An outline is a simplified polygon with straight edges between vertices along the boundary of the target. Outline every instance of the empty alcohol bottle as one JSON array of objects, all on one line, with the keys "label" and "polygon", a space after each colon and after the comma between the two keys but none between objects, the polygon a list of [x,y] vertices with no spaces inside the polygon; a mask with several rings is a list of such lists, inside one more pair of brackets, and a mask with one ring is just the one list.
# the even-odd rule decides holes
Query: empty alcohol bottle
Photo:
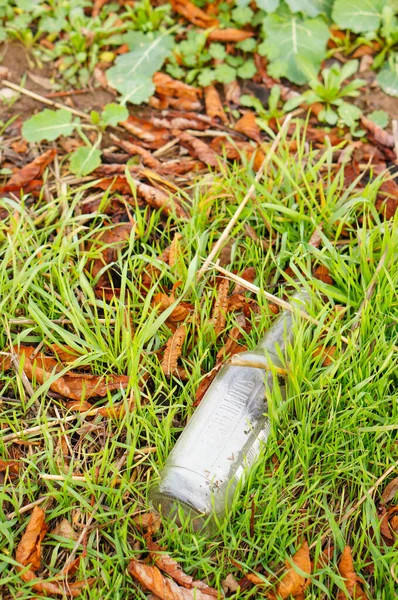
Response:
[{"label": "empty alcohol bottle", "polygon": [[[236,364],[233,359],[220,370],[170,454],[160,475],[160,483],[154,486],[150,493],[150,501],[155,509],[168,516],[178,516],[180,509],[191,518],[195,529],[211,525],[214,515],[219,519],[223,518],[238,484],[247,470],[258,458],[262,447],[269,435],[270,423],[267,414],[266,390],[272,390],[276,372],[283,367],[283,357],[287,345],[293,341],[293,325],[294,313],[284,310],[254,350],[243,352],[236,356]],[[308,299],[304,291],[294,295],[294,302],[301,310]]]}]

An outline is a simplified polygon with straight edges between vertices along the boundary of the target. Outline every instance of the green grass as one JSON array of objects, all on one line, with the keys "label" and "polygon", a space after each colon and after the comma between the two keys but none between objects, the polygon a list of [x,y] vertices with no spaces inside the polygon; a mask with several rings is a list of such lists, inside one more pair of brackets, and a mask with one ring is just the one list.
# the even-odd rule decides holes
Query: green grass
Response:
[{"label": "green grass", "polygon": [[[134,394],[135,408],[119,419],[81,417],[52,427],[52,421],[69,416],[62,400],[48,396],[49,384],[32,383],[35,394],[30,398],[19,379],[10,371],[3,374],[0,420],[3,435],[40,425],[40,432],[26,436],[24,445],[0,442],[2,458],[9,458],[17,449],[24,465],[19,477],[0,489],[1,538],[0,584],[4,598],[31,599],[32,591],[15,570],[15,551],[30,514],[18,515],[18,508],[43,496],[50,530],[44,541],[42,578],[50,578],[60,571],[75,542],[54,537],[50,531],[61,518],[67,518],[78,534],[105,491],[86,539],[86,556],[81,562],[77,578],[96,577],[94,585],[82,591],[82,598],[146,598],[148,594],[136,585],[126,571],[129,558],[143,554],[135,542],[145,544],[131,517],[148,510],[147,495],[192,410],[200,379],[214,366],[216,353],[237,321],[235,313],[229,313],[225,334],[216,341],[210,318],[216,291],[213,270],[197,283],[195,274],[254,179],[249,165],[235,166],[194,185],[182,200],[188,208],[191,196],[190,220],[184,221],[131,207],[139,224],[113,267],[122,294],[107,303],[95,296],[89,271],[90,259],[98,254],[98,246],[86,247],[106,222],[104,215],[81,215],[79,206],[89,186],[74,190],[48,204],[44,199],[2,200],[10,215],[0,225],[1,260],[0,283],[1,346],[6,352],[8,344],[43,344],[43,352],[52,343],[71,346],[83,354],[70,368],[83,367],[94,373],[130,374],[131,388],[98,401],[98,405],[129,400]],[[296,550],[302,536],[315,546],[312,557],[319,555],[322,539],[335,547],[332,563],[316,572],[305,598],[335,598],[342,581],[335,566],[345,543],[352,547],[356,571],[364,577],[369,597],[388,600],[395,596],[395,584],[389,569],[398,561],[398,546],[386,547],[380,535],[377,507],[384,483],[342,522],[345,512],[354,507],[390,465],[398,462],[395,428],[398,421],[396,392],[397,340],[397,222],[383,222],[373,207],[381,180],[371,182],[359,193],[344,185],[343,175],[332,172],[333,150],[308,152],[298,132],[298,152],[292,156],[283,141],[264,182],[257,185],[256,201],[250,201],[232,236],[231,270],[239,272],[250,265],[256,268],[256,285],[278,294],[303,285],[313,297],[311,314],[331,328],[325,336],[321,326],[296,323],[296,341],[286,357],[292,374],[288,382],[288,399],[283,405],[271,399],[272,433],[259,461],[236,496],[229,516],[211,538],[165,522],[157,538],[187,572],[218,587],[229,572],[240,578],[236,563],[246,572],[262,570],[268,580]],[[178,281],[184,282],[175,293],[195,305],[197,318],[188,328],[181,361],[188,371],[188,381],[165,378],[160,367],[161,350],[172,333],[151,304],[153,293],[170,289]],[[383,252],[387,256],[371,301],[364,311],[352,343],[345,349],[339,336],[347,335]],[[252,314],[252,332],[242,340],[250,349],[275,318],[263,297],[259,296],[260,315]],[[159,262],[159,257],[178,231],[181,235],[180,254],[173,268]],[[338,346],[332,366],[322,367],[322,358],[312,358],[315,348],[324,343]],[[261,240],[270,239],[262,214],[271,224],[275,242],[267,249],[246,235],[243,225],[249,223]],[[141,280],[150,264],[162,267],[148,295],[142,294]],[[312,278],[312,267],[326,265],[336,285],[330,286]],[[318,250],[307,244],[316,226],[323,222],[322,246]],[[348,309],[343,317],[331,317],[334,304],[343,304]],[[259,598],[259,589],[237,593],[236,599]],[[61,440],[66,433],[72,452],[68,458],[62,454]],[[41,479],[41,474],[65,475],[63,483]],[[254,536],[249,535],[252,499],[255,506]],[[125,452],[128,457],[119,473],[115,465]],[[72,481],[71,474],[84,474],[85,482]],[[295,281],[283,271],[289,266],[296,273]],[[18,516],[9,521],[7,515],[15,510]],[[31,321],[16,325],[20,317]],[[374,564],[373,576],[365,569]]]}]

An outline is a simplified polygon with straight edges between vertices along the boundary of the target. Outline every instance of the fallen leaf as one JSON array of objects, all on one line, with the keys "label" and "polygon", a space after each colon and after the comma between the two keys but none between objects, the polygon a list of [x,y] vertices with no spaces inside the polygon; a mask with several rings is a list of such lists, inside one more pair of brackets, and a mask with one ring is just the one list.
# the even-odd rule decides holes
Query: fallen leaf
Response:
[{"label": "fallen leaf", "polygon": [[73,362],[80,356],[82,356],[83,352],[78,352],[74,349],[68,346],[61,346],[57,344],[52,344],[49,346],[51,350],[55,355],[61,362]]},{"label": "fallen leaf", "polygon": [[[88,243],[87,250],[92,251],[95,246],[104,248],[99,252],[100,256],[90,261],[91,276],[95,279],[104,267],[115,262],[119,252],[126,244],[135,225],[129,222],[115,224],[112,228],[107,228],[96,235],[95,240]],[[102,273],[95,286],[102,287],[106,287],[110,281],[109,273]]]},{"label": "fallen leaf", "polygon": [[236,80],[235,80],[227,84],[224,84],[225,96],[226,102],[229,103],[238,105],[240,101],[241,91],[239,84]]},{"label": "fallen leaf", "polygon": [[321,244],[322,234],[322,224],[320,224],[320,225],[316,227],[309,240],[308,244],[314,247],[315,248],[319,248],[320,244]]},{"label": "fallen leaf", "polygon": [[199,405],[208,389],[216,376],[218,372],[221,368],[223,363],[221,362],[215,366],[211,371],[204,376],[199,385],[195,395],[195,400],[192,406],[196,407]]},{"label": "fallen leaf", "polygon": [[45,513],[40,507],[35,506],[25,532],[22,537],[18,545],[16,552],[16,560],[23,567],[29,566],[34,572],[40,568],[41,560],[41,543],[47,531],[48,527],[45,523]]},{"label": "fallen leaf", "polygon": [[[296,571],[289,560],[286,560],[285,564],[286,564],[287,571],[282,578],[277,588],[275,597],[272,593],[267,597],[272,598],[280,598],[284,600],[292,596],[295,598],[302,597],[303,593],[309,582],[309,578],[304,577]],[[301,569],[305,573],[309,575],[311,574],[311,563],[308,543],[305,541],[294,555],[291,560],[293,564]]]},{"label": "fallen leaf", "polygon": [[[192,304],[181,302],[173,309],[167,320],[173,323],[177,323],[185,320],[190,313],[192,308]],[[164,293],[157,293],[153,296],[153,300],[152,302],[153,306],[156,306],[159,312],[164,312],[168,308],[174,303],[176,299],[173,292],[170,296]]]},{"label": "fallen leaf", "polygon": [[216,597],[213,592],[210,593],[206,590],[212,590],[212,588],[207,588],[202,592],[197,586],[190,589],[179,586],[177,583],[163,575],[158,567],[142,563],[137,560],[132,559],[129,564],[128,569],[129,573],[145,588],[151,592],[161,600],[209,600]]},{"label": "fallen leaf", "polygon": [[[110,391],[117,390],[127,387],[130,378],[128,376],[120,375],[99,376],[85,373],[78,373],[68,372],[51,382],[50,389],[62,396],[76,400],[86,399],[95,396],[105,396]],[[37,353],[32,360],[30,356],[37,350],[33,347],[25,346],[18,347],[16,346],[11,349],[12,353],[16,355],[21,362],[22,369],[30,381],[34,379],[37,383],[42,384],[55,374],[64,369],[64,366],[52,358],[48,357],[41,353]],[[8,370],[11,366],[11,358],[6,358],[0,366],[4,370]]]},{"label": "fallen leaf", "polygon": [[371,134],[376,142],[378,142],[384,146],[391,148],[394,148],[395,143],[393,135],[384,130],[379,126],[371,120],[366,117],[367,116],[361,115],[361,123]]},{"label": "fallen leaf", "polygon": [[[362,580],[355,574],[352,557],[351,548],[347,545],[343,551],[338,566],[339,571],[341,575],[345,580],[346,589],[349,596],[355,600],[367,600],[367,596],[361,587],[358,582]],[[346,600],[346,591],[340,590],[337,595],[337,600]]]},{"label": "fallen leaf", "polygon": [[312,355],[314,358],[320,355],[321,355],[323,359],[322,364],[324,366],[330,366],[334,361],[334,357],[337,347],[334,345],[330,346],[321,346],[317,348],[313,351]]},{"label": "fallen leaf", "polygon": [[246,347],[239,344],[238,340],[242,338],[241,330],[237,327],[233,327],[230,332],[228,336],[227,340],[224,346],[217,352],[216,359],[216,364],[223,362],[228,358],[247,349]]},{"label": "fallen leaf", "polygon": [[150,536],[156,533],[160,529],[161,525],[161,518],[159,514],[152,512],[143,513],[137,515],[132,519],[139,529],[144,531]]},{"label": "fallen leaf", "polygon": [[26,165],[11,177],[7,184],[1,187],[0,188],[0,193],[14,192],[18,192],[33,182],[39,179],[47,166],[53,161],[57,153],[55,149],[51,149],[36,158],[30,163]]},{"label": "fallen leaf", "polygon": [[190,22],[199,27],[208,28],[218,26],[219,22],[218,20],[210,16],[203,11],[194,4],[188,0],[171,0],[171,4],[174,11],[183,16]]},{"label": "fallen leaf", "polygon": [[213,167],[218,167],[221,159],[208,144],[186,132],[183,132],[179,130],[171,130],[174,136],[180,139],[181,144],[187,148],[191,155],[197,158],[207,165]]},{"label": "fallen leaf", "polygon": [[194,580],[192,576],[186,574],[180,565],[156,543],[148,539],[147,544],[151,557],[159,569],[171,577],[176,582],[186,588],[195,588],[202,591],[211,596],[218,598],[219,596],[218,591],[210,587],[205,583],[198,580]]},{"label": "fallen leaf", "polygon": [[112,135],[112,138],[118,146],[125,150],[128,154],[132,156],[137,155],[141,157],[144,165],[152,169],[159,170],[159,172],[162,168],[162,163],[158,159],[154,157],[150,151],[137,144],[124,140],[118,138]]},{"label": "fallen leaf", "polygon": [[26,141],[22,138],[12,143],[11,144],[11,148],[16,152],[19,154],[24,154],[28,149],[28,145]]},{"label": "fallen leaf", "polygon": [[[36,506],[33,510],[25,532],[22,537],[18,545],[16,552],[16,561],[20,566],[16,567],[24,582],[32,582],[32,588],[38,592],[49,596],[58,595],[65,597],[67,591],[59,584],[42,580],[37,577],[36,572],[40,567],[41,559],[41,543],[49,527],[45,523],[45,513],[40,507]],[[76,598],[79,595],[82,588],[90,584],[94,580],[86,580],[73,583],[68,583],[67,589],[69,594]],[[29,566],[28,570],[24,569]]]},{"label": "fallen leaf", "polygon": [[178,359],[180,358],[182,350],[182,346],[186,336],[186,329],[184,325],[178,327],[174,333],[167,342],[166,347],[163,358],[161,364],[162,369],[165,375],[169,377],[174,374],[177,368]]},{"label": "fallen leaf", "polygon": [[228,299],[229,281],[226,279],[222,279],[218,285],[217,292],[217,296],[213,308],[211,319],[214,326],[214,330],[217,337],[224,329],[226,321],[226,315],[228,311]]},{"label": "fallen leaf", "polygon": [[334,282],[327,267],[323,266],[324,265],[320,265],[314,270],[313,274],[314,278],[318,279],[327,284],[332,285],[334,284]]},{"label": "fallen leaf", "polygon": [[176,263],[180,254],[181,250],[180,245],[180,240],[182,239],[182,235],[181,234],[177,232],[174,236],[172,242],[170,246],[169,252],[168,263],[170,267],[173,267]]},{"label": "fallen leaf", "polygon": [[14,477],[19,474],[19,471],[21,467],[21,463],[19,461],[15,460],[6,460],[0,459],[0,473],[2,473],[6,471],[8,471],[9,475]]},{"label": "fallen leaf", "polygon": [[238,591],[240,587],[238,582],[232,574],[228,574],[226,578],[222,581],[222,587],[225,594],[228,594],[229,592],[233,593]]},{"label": "fallen leaf", "polygon": [[119,124],[125,128],[125,129],[139,139],[148,144],[151,148],[156,149],[166,144],[171,139],[171,135],[168,129],[163,127],[158,127],[150,121],[131,115],[130,115],[126,121]]},{"label": "fallen leaf", "polygon": [[[253,283],[256,277],[256,269],[253,267],[248,267],[243,270],[243,271],[239,273],[239,277],[240,277],[246,281]],[[247,289],[243,284],[237,283],[234,288],[234,294],[244,292],[248,291],[247,290]]]},{"label": "fallen leaf", "polygon": [[235,124],[234,129],[259,143],[261,142],[260,129],[256,122],[256,114],[251,111],[247,111]]},{"label": "fallen leaf", "polygon": [[147,203],[151,207],[163,210],[166,214],[170,214],[174,211],[179,218],[187,218],[187,215],[183,208],[166,193],[156,188],[143,183],[135,179],[133,179],[139,194]]},{"label": "fallen leaf", "polygon": [[51,532],[52,535],[60,536],[60,537],[76,541],[79,537],[67,519],[65,517],[59,521]]},{"label": "fallen leaf", "polygon": [[238,42],[243,41],[255,35],[254,32],[246,31],[241,29],[229,28],[224,29],[214,29],[206,34],[209,41],[222,42]]},{"label": "fallen leaf", "polygon": [[153,82],[155,86],[156,94],[165,100],[166,104],[165,108],[169,105],[185,111],[197,111],[201,110],[202,106],[200,99],[202,94],[202,90],[175,79],[165,73],[157,72],[153,77]]},{"label": "fallen leaf", "polygon": [[381,501],[384,505],[385,504],[392,500],[398,491],[398,477],[396,477],[392,480],[391,480],[385,488],[381,497]]},{"label": "fallen leaf", "polygon": [[206,112],[208,116],[212,118],[219,117],[223,123],[228,123],[228,119],[226,115],[219,95],[216,89],[213,85],[208,85],[210,86],[205,87],[205,100]]},{"label": "fallen leaf", "polygon": [[379,193],[377,197],[375,205],[377,210],[388,220],[393,218],[397,210],[398,206],[398,184],[393,180],[388,180],[383,182],[379,189]]}]

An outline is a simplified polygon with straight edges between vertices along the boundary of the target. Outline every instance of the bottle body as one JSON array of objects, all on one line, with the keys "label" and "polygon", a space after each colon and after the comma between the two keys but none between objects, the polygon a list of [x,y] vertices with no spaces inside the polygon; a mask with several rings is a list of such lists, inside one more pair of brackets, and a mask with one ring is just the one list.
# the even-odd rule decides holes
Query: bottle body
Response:
[{"label": "bottle body", "polygon": [[283,352],[292,335],[292,313],[283,312],[255,350],[241,353],[237,364],[227,364],[220,370],[170,454],[162,471],[160,483],[151,490],[150,499],[155,509],[169,515],[176,514],[179,506],[191,517],[194,528],[201,528],[212,514],[222,519],[226,511],[238,484],[247,470],[257,459],[270,431],[270,424],[267,415],[266,388],[272,389],[274,377],[267,367],[271,361],[275,366],[282,366],[277,347]]}]

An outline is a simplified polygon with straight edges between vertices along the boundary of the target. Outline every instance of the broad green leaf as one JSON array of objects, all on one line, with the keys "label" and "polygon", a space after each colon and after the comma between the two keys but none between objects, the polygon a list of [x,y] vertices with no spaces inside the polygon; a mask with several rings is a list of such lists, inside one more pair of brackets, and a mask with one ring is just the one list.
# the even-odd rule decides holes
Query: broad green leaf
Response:
[{"label": "broad green leaf", "polygon": [[94,147],[81,147],[74,151],[70,159],[70,168],[71,172],[79,176],[84,176],[89,174],[97,168],[101,163],[101,151]]},{"label": "broad green leaf", "polygon": [[222,60],[226,57],[227,53],[224,45],[220,43],[211,43],[208,50],[211,57],[215,59]]},{"label": "broad green leaf", "polygon": [[128,111],[125,106],[120,105],[115,103],[111,103],[106,105],[102,113],[102,123],[106,126],[110,125],[115,126],[127,119],[129,115]]},{"label": "broad green leaf", "polygon": [[227,84],[230,83],[236,79],[236,69],[226,64],[221,64],[216,66],[214,70],[214,76],[216,81]]},{"label": "broad green leaf", "polygon": [[238,7],[233,9],[231,13],[233,20],[238,24],[242,26],[247,24],[251,22],[254,13],[253,12],[249,6],[245,6],[247,7]]},{"label": "broad green leaf", "polygon": [[333,7],[332,16],[335,23],[342,29],[350,29],[352,32],[357,33],[372,31],[376,31],[380,26],[383,8],[387,4],[387,0],[336,0]]},{"label": "broad green leaf", "polygon": [[337,111],[339,116],[345,124],[349,127],[353,127],[361,116],[363,112],[359,108],[354,105],[344,102],[338,107]]},{"label": "broad green leaf", "polygon": [[259,46],[259,52],[267,56],[271,64],[272,76],[285,76],[291,81],[299,85],[303,84],[308,80],[308,76],[302,71],[297,62],[297,57],[302,57],[314,65],[314,69],[319,69],[320,63],[326,56],[326,46],[329,36],[329,29],[321,18],[303,20],[298,17],[283,18],[278,15],[267,15],[263,21],[263,30],[266,40]]},{"label": "broad green leaf", "polygon": [[248,38],[248,39],[242,41],[235,44],[235,47],[245,52],[250,52],[254,51],[257,45],[257,43],[256,39],[252,38]]},{"label": "broad green leaf", "polygon": [[272,13],[276,11],[278,9],[280,2],[280,0],[255,0],[255,2],[258,8],[263,10],[268,13]]},{"label": "broad green leaf", "polygon": [[381,88],[385,93],[398,98],[398,54],[394,57],[392,56],[388,62],[386,62],[384,66],[380,72],[377,77],[377,81]]},{"label": "broad green leaf", "polygon": [[174,43],[172,37],[166,34],[145,34],[141,32],[129,32],[126,36],[126,41],[132,50],[116,59],[115,65],[107,71],[107,79],[110,86],[114,88],[122,94],[121,103],[131,102],[137,104],[147,100],[154,92],[154,86],[152,82],[152,75],[161,68],[165,59],[171,52]]},{"label": "broad green leaf", "polygon": [[388,113],[383,110],[376,110],[371,112],[371,113],[367,115],[367,118],[380,127],[384,129],[388,124],[389,122],[389,117]]},{"label": "broad green leaf", "polygon": [[237,68],[237,75],[243,79],[249,79],[253,77],[256,73],[257,69],[255,65],[254,60],[250,59],[245,61],[243,65]]},{"label": "broad green leaf", "polygon": [[333,0],[286,0],[286,2],[293,13],[301,13],[305,16],[311,17],[315,17],[321,14],[325,14],[329,16],[332,8]]},{"label": "broad green leaf", "polygon": [[22,129],[22,136],[29,142],[39,142],[44,140],[53,141],[62,135],[67,136],[71,135],[78,121],[77,118],[72,122],[72,115],[69,111],[62,109],[56,111],[45,109],[24,122]]}]

